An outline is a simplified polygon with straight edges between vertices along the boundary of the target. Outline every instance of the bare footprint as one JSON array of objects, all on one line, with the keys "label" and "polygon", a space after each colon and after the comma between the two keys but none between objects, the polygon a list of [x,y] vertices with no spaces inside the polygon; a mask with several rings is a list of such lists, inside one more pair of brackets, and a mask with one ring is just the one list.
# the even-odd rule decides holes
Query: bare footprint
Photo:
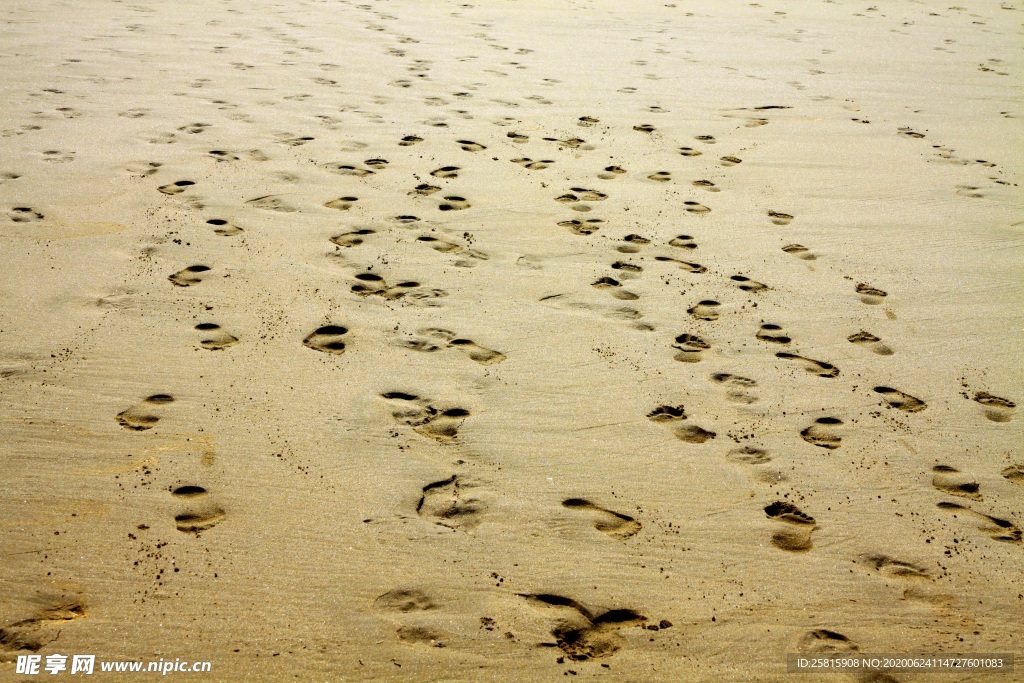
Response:
[{"label": "bare footprint", "polygon": [[964,474],[954,467],[946,465],[937,465],[932,468],[933,475],[932,484],[935,488],[948,494],[967,498],[978,501],[982,500],[979,483],[972,478]]},{"label": "bare footprint", "polygon": [[891,407],[906,412],[919,412],[927,409],[927,404],[923,401],[914,397],[892,388],[883,386],[877,386],[872,390],[881,395],[885,402]]},{"label": "bare footprint", "polygon": [[204,333],[199,343],[201,347],[210,350],[222,350],[238,343],[239,339],[233,335],[223,330],[220,325],[213,323],[199,323],[194,328]]},{"label": "bare footprint", "polygon": [[698,247],[692,236],[681,234],[671,239],[668,244],[671,246],[678,248],[691,249],[697,249]]},{"label": "bare footprint", "polygon": [[997,541],[1018,544],[1022,542],[1022,531],[1010,521],[987,515],[955,503],[942,501],[938,503],[936,507],[952,512],[957,519],[961,515],[968,519],[973,519],[980,524],[979,530],[985,533],[992,539]]},{"label": "bare footprint", "polygon": [[737,283],[737,287],[743,291],[752,292],[761,292],[769,289],[768,285],[752,280],[744,275],[735,275],[730,277],[731,280]]},{"label": "bare footprint", "polygon": [[349,248],[357,246],[364,243],[365,239],[368,235],[375,234],[376,231],[369,229],[358,229],[356,230],[347,232],[330,238],[330,242],[342,247]]},{"label": "bare footprint", "polygon": [[286,203],[280,196],[272,195],[267,195],[247,200],[245,204],[255,208],[282,213],[292,213],[298,211],[297,208]]},{"label": "bare footprint", "polygon": [[1004,468],[1001,472],[1001,476],[1016,484],[1024,485],[1024,464],[1014,464]]},{"label": "bare footprint", "polygon": [[202,532],[215,526],[225,519],[226,513],[222,508],[209,500],[207,490],[200,486],[192,485],[178,486],[171,491],[172,496],[187,502],[186,509],[175,516],[176,527],[179,531],[197,536]]},{"label": "bare footprint", "polygon": [[788,360],[792,360],[800,363],[808,373],[813,374],[820,377],[831,378],[837,377],[840,373],[838,368],[826,362],[808,358],[795,354],[784,352],[777,352],[776,357]]},{"label": "bare footprint", "polygon": [[472,488],[456,475],[446,479],[433,482],[423,487],[421,496],[416,508],[417,513],[439,525],[458,530],[470,530],[479,525],[483,513],[486,509],[485,503],[467,493]]},{"label": "bare footprint", "polygon": [[403,613],[427,611],[436,609],[438,605],[435,600],[423,591],[416,589],[395,589],[378,596],[374,601],[374,608],[383,612],[394,612]]},{"label": "bare footprint", "polygon": [[751,446],[744,446],[730,450],[725,456],[730,460],[747,465],[757,465],[766,464],[773,460],[766,450]]},{"label": "bare footprint", "polygon": [[398,423],[410,426],[419,434],[443,444],[450,444],[457,440],[459,428],[470,414],[468,410],[461,408],[437,409],[426,400],[415,395],[402,392],[385,392],[381,397],[394,402],[402,406],[392,411],[392,416]]},{"label": "bare footprint", "polygon": [[233,236],[242,233],[243,229],[223,219],[210,219],[205,222],[214,227],[214,233],[220,236]]},{"label": "bare footprint", "polygon": [[880,338],[863,330],[848,337],[848,341],[852,343],[870,350],[876,354],[885,356],[894,354],[893,350],[882,342]]},{"label": "bare footprint", "polygon": [[473,361],[483,365],[487,365],[499,363],[505,360],[506,356],[500,352],[483,347],[468,339],[460,338],[456,338],[449,341],[449,346],[458,350],[464,353]]},{"label": "bare footprint", "polygon": [[767,213],[772,223],[778,225],[788,225],[795,217],[786,213],[777,212],[770,209]]},{"label": "bare footprint", "polygon": [[150,429],[159,421],[160,417],[153,411],[153,407],[173,403],[175,399],[168,394],[155,394],[148,397],[138,404],[119,413],[115,418],[122,427],[135,431],[142,431]]},{"label": "bare footprint", "polygon": [[18,655],[37,652],[57,639],[60,634],[60,626],[64,623],[89,616],[84,603],[77,595],[55,595],[42,597],[39,608],[33,616],[10,623],[0,628],[0,662],[13,662]]},{"label": "bare footprint", "polygon": [[719,311],[720,303],[713,300],[703,300],[687,310],[690,315],[697,319],[707,321],[713,321],[719,319]]},{"label": "bare footprint", "polygon": [[987,392],[976,392],[973,398],[973,400],[983,406],[985,417],[990,420],[996,422],[1007,422],[1011,420],[1016,408],[1016,403],[1008,399],[995,396]]},{"label": "bare footprint", "polygon": [[766,323],[761,325],[755,336],[758,339],[766,342],[787,345],[792,341],[790,337],[783,332],[783,328],[780,325],[771,323]]},{"label": "bare footprint", "polygon": [[715,438],[717,434],[695,425],[684,425],[679,423],[687,419],[683,406],[672,406],[662,405],[647,414],[647,418],[654,422],[666,424],[677,438],[688,443],[702,444]]},{"label": "bare footprint", "polygon": [[[616,633],[623,628],[641,626],[647,621],[647,617],[632,609],[613,609],[597,613],[593,612],[575,600],[555,594],[519,594],[534,606],[550,614],[558,620],[551,633],[555,640],[555,645],[565,653],[566,658],[576,662],[602,659],[614,656],[625,644],[625,640]],[[667,628],[671,626],[670,622],[664,621],[659,624],[659,628]]]},{"label": "bare footprint", "polygon": [[584,511],[592,515],[594,527],[599,531],[619,539],[625,539],[635,535],[641,530],[641,524],[632,517],[606,509],[596,505],[585,499],[577,498],[563,500],[562,505],[567,508]]},{"label": "bare footprint", "polygon": [[856,284],[856,293],[859,294],[862,302],[869,305],[877,305],[883,302],[883,298],[887,296],[887,292],[863,283]]},{"label": "bare footprint", "polygon": [[328,208],[339,210],[349,210],[358,200],[358,198],[353,196],[345,196],[329,201],[322,205]]},{"label": "bare footprint", "polygon": [[812,549],[811,535],[816,527],[814,518],[806,514],[790,503],[782,501],[776,501],[765,507],[764,511],[767,517],[784,523],[787,525],[774,532],[771,538],[772,544],[781,549],[792,552],[805,552]]},{"label": "bare footprint", "polygon": [[867,567],[872,571],[889,578],[903,580],[921,580],[930,581],[931,577],[926,569],[918,565],[909,562],[898,560],[883,554],[862,554],[857,558],[859,563]]},{"label": "bare footprint", "polygon": [[182,193],[189,187],[195,185],[194,181],[185,180],[181,180],[170,184],[164,185],[158,188],[159,192],[169,195],[176,195]]},{"label": "bare footprint", "polygon": [[669,262],[677,264],[680,270],[696,274],[702,274],[707,272],[707,268],[701,264],[690,262],[688,262],[664,256],[656,256],[654,260],[664,262]]},{"label": "bare footprint", "polygon": [[814,423],[800,432],[801,438],[807,442],[815,446],[832,450],[841,447],[841,437],[835,433],[836,428],[844,423],[839,418],[829,417],[823,417],[817,419]]},{"label": "bare footprint", "polygon": [[727,373],[718,373],[711,375],[710,379],[713,383],[724,386],[727,390],[727,396],[729,400],[736,403],[751,404],[758,401],[757,397],[747,392],[747,390],[756,387],[758,383],[754,380],[746,377]]},{"label": "bare footprint", "polygon": [[816,260],[818,257],[805,246],[800,244],[793,243],[783,246],[782,249],[785,252],[803,260]]},{"label": "bare footprint", "polygon": [[173,284],[180,287],[188,287],[202,282],[203,278],[200,274],[210,270],[210,266],[200,265],[192,265],[168,276],[168,280]]},{"label": "bare footprint", "polygon": [[675,360],[683,362],[698,362],[702,360],[703,356],[703,352],[711,348],[711,345],[696,335],[688,334],[684,333],[676,337],[673,347],[680,352],[674,356]]},{"label": "bare footprint", "polygon": [[329,324],[320,327],[312,332],[303,339],[303,345],[314,350],[336,355],[342,355],[345,351],[346,345],[342,338],[349,330],[341,325]]}]

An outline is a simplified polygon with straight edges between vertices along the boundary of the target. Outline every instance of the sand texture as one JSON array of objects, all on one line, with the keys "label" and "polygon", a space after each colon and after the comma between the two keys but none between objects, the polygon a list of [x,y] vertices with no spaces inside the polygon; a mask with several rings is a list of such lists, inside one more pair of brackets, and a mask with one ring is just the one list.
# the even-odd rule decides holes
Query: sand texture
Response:
[{"label": "sand texture", "polygon": [[548,681],[571,676],[613,681],[787,681],[785,654],[1019,652],[1024,606],[1024,203],[1023,8],[1016,0],[964,2],[541,0],[208,0],[4,0],[0,18],[0,680],[14,679],[17,654],[92,653],[103,659],[209,659],[213,673],[164,680]]}]

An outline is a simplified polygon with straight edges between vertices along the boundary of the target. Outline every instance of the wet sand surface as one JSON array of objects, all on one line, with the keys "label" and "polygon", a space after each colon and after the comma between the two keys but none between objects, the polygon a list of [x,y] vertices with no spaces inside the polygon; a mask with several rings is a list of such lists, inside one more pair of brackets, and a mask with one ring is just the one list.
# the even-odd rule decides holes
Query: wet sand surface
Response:
[{"label": "wet sand surface", "polygon": [[592,680],[781,681],[787,654],[1014,652],[1024,611],[1024,419],[1024,308],[1020,8],[1013,3],[707,2],[354,2],[8,1],[0,11],[0,455],[1,677],[13,679],[17,654],[91,653],[102,659],[211,660],[210,680],[548,681],[571,672]]}]

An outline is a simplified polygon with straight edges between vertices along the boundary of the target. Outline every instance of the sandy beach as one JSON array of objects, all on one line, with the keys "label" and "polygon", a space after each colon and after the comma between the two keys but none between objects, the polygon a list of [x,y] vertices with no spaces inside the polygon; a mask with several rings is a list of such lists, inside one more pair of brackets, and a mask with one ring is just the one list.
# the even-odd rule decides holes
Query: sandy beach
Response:
[{"label": "sandy beach", "polygon": [[[18,657],[95,654],[97,680],[271,681],[783,681],[789,655],[1019,653],[1024,603],[1024,200],[1023,9],[1018,2],[704,1],[379,0],[5,1],[0,18],[0,680],[52,679],[18,673]],[[211,671],[129,675],[100,671],[100,661],[210,661]],[[814,681],[933,681],[937,674],[815,674]],[[973,672],[940,680],[1024,680],[1024,674]]]}]

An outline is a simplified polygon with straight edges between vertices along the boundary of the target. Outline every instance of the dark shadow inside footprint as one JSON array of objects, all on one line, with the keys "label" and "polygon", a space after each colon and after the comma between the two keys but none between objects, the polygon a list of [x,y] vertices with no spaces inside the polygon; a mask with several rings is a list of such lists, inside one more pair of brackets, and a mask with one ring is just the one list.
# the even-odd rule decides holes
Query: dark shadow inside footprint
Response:
[{"label": "dark shadow inside footprint", "polygon": [[622,539],[628,538],[638,533],[641,529],[641,524],[632,517],[598,506],[585,499],[577,498],[563,500],[562,505],[567,508],[589,512],[594,516],[593,524],[596,529],[611,536]]},{"label": "dark shadow inside footprint", "polygon": [[329,324],[318,328],[304,338],[303,343],[306,347],[323,352],[338,355],[343,354],[347,346],[341,337],[348,333],[348,329],[339,325]]}]

